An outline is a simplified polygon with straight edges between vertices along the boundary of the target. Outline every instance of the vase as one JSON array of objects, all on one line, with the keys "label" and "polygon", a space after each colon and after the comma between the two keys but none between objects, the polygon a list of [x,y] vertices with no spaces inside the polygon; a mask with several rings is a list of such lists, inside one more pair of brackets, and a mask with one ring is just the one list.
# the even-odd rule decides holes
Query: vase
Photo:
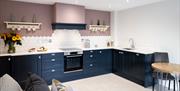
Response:
[{"label": "vase", "polygon": [[15,53],[16,51],[15,46],[13,45],[9,45],[8,48],[8,53]]}]

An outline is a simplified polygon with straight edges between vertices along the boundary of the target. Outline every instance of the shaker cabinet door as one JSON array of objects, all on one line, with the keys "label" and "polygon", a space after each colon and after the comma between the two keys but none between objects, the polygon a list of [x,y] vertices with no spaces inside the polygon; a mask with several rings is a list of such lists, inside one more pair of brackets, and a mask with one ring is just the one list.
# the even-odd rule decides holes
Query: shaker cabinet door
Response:
[{"label": "shaker cabinet door", "polygon": [[4,75],[4,74],[8,74],[11,75],[11,69],[10,71],[11,65],[10,60],[11,62],[11,57],[0,57],[0,77]]},{"label": "shaker cabinet door", "polygon": [[37,55],[29,55],[27,56],[18,56],[14,57],[14,60],[12,62],[12,73],[14,78],[19,82],[24,81],[26,79],[29,72],[33,73],[37,73],[35,74],[40,75],[38,71],[39,71],[38,68],[38,64],[40,63],[39,58],[41,56]]}]

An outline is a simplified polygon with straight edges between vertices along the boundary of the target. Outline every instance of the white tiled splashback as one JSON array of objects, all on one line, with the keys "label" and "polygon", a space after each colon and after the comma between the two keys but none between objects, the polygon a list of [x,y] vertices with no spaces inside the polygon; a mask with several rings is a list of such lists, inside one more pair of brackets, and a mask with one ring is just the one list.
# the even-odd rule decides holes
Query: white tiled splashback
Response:
[{"label": "white tiled splashback", "polygon": [[[42,46],[47,47],[49,49],[67,48],[83,48],[83,44],[82,39],[89,39],[90,41],[90,47],[93,48],[97,45],[97,47],[105,47],[107,46],[107,42],[111,40],[111,36],[81,36],[79,32],[80,31],[74,30],[56,30],[51,37],[31,36],[33,37],[23,37],[22,44],[22,46],[16,46],[16,52],[21,52],[28,51],[28,49],[33,48],[38,48]],[[7,47],[4,47],[4,43],[2,39],[0,39],[0,53],[7,53]]]},{"label": "white tiled splashback", "polygon": [[[52,37],[42,37],[38,36],[40,37],[23,37],[22,40],[22,46],[16,45],[16,52],[21,52],[28,51],[28,49],[33,48],[38,48],[42,46],[49,46],[47,47],[52,46]],[[6,46],[5,48],[4,43],[2,39],[0,39],[0,53],[7,53],[8,47]]]},{"label": "white tiled splashback", "polygon": [[52,41],[53,45],[53,47],[60,48],[80,48],[82,44],[81,41],[81,36],[78,30],[55,30],[52,36],[53,43]]},{"label": "white tiled splashback", "polygon": [[82,36],[82,39],[89,39],[90,41],[90,46],[91,48],[95,48],[96,46],[99,47],[107,47],[107,42],[112,40],[111,36]]}]

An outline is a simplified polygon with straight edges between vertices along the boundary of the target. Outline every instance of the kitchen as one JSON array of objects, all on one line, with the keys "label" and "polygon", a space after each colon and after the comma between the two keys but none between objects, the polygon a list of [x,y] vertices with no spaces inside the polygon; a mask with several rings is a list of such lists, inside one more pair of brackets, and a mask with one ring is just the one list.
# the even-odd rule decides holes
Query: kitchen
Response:
[{"label": "kitchen", "polygon": [[[4,43],[2,39],[0,41],[0,49],[1,69],[6,69],[0,71],[2,76],[6,73],[8,73],[18,81],[25,80],[28,72],[31,71],[39,75],[50,85],[53,78],[64,82],[70,81],[74,81],[99,76],[103,76],[110,73],[110,80],[113,72],[120,77],[127,79],[135,84],[135,87],[130,89],[135,89],[139,88],[143,90],[147,87],[151,86],[152,80],[151,64],[152,58],[154,52],[168,52],[170,62],[180,64],[180,47],[179,49],[180,44],[179,39],[180,39],[179,18],[179,0],[152,0],[152,2],[148,1],[143,3],[143,0],[137,4],[130,0],[121,2],[123,7],[115,7],[113,2],[105,1],[105,7],[98,5],[94,5],[95,2],[91,2],[93,5],[91,6],[87,3],[78,0],[74,0],[67,2],[66,1],[62,2],[40,1],[18,2],[22,0],[13,1],[0,0],[0,33],[6,33],[14,29],[17,33],[22,35],[21,46],[15,44],[15,48],[16,53],[7,53],[8,47],[4,47]],[[40,24],[36,30],[33,26],[32,29],[23,27],[6,27],[15,22],[20,22],[19,26],[23,22],[31,22],[30,24]],[[74,87],[74,84],[68,83],[75,89],[82,90],[83,81],[81,84]],[[126,60],[122,62],[116,61],[117,60]],[[103,91],[107,85],[103,85]],[[131,88],[125,87],[127,91]],[[35,62],[31,61],[33,60],[38,60]],[[171,89],[173,89],[173,85],[172,83]],[[145,70],[147,74],[144,75]],[[130,82],[126,85],[129,86]],[[108,91],[114,91],[113,89]],[[146,69],[143,68],[145,65]]]}]

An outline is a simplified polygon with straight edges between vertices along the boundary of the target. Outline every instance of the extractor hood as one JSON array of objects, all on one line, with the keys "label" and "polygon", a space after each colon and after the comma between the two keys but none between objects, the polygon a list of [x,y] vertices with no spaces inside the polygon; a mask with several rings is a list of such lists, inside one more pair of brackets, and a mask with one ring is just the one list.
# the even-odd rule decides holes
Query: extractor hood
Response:
[{"label": "extractor hood", "polygon": [[61,29],[74,30],[85,30],[86,28],[86,24],[82,24],[68,23],[53,23],[52,26],[53,31],[54,30]]},{"label": "extractor hood", "polygon": [[52,24],[52,28],[53,30],[60,29],[75,30],[84,30],[86,29],[85,18],[85,7],[83,6],[74,5],[68,4],[56,3],[54,6],[54,23]]}]

